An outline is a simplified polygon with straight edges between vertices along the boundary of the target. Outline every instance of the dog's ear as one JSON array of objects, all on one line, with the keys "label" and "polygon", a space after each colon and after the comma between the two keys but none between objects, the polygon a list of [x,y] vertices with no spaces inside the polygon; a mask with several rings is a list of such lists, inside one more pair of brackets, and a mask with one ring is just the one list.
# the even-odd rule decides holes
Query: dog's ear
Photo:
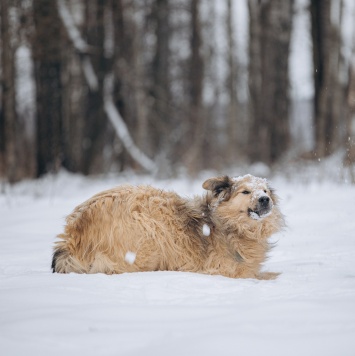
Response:
[{"label": "dog's ear", "polygon": [[223,176],[221,177],[217,177],[211,178],[207,180],[203,183],[202,187],[207,190],[212,191],[214,196],[216,197],[220,195],[222,192],[224,195],[224,200],[228,200],[230,196],[231,190],[233,183],[231,179],[227,176]]}]

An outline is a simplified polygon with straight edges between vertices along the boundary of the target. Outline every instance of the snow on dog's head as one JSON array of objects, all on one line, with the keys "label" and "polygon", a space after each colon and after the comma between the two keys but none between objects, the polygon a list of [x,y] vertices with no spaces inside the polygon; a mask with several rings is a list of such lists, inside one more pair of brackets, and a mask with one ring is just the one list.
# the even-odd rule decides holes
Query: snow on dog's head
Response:
[{"label": "snow on dog's head", "polygon": [[242,204],[248,204],[248,213],[250,217],[256,220],[262,219],[271,214],[273,209],[275,196],[273,198],[273,191],[270,187],[267,180],[263,178],[260,178],[249,175],[244,175],[246,176],[236,177],[231,179],[236,183],[235,189],[236,193],[235,201],[236,200]]},{"label": "snow on dog's head", "polygon": [[256,223],[270,223],[275,227],[274,230],[277,231],[283,226],[283,219],[277,205],[277,197],[266,179],[257,177],[247,174],[247,175],[231,178],[227,176],[211,178],[203,183],[203,188],[212,192],[214,200],[213,204],[217,214],[239,223],[253,225]]}]

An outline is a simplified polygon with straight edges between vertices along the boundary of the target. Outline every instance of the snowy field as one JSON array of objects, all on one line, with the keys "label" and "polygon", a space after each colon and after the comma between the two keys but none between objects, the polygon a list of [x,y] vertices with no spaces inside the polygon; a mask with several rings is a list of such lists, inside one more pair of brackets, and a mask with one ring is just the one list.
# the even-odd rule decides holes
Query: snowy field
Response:
[{"label": "snowy field", "polygon": [[65,216],[78,204],[100,190],[125,182],[136,183],[149,183],[162,188],[175,190],[183,195],[200,194],[203,177],[195,181],[184,179],[157,182],[149,177],[89,179],[62,173],[56,177],[47,177],[38,182],[20,183],[0,196],[0,356],[25,355],[155,355],[289,355],[328,355],[355,356],[355,186],[325,182],[292,183],[278,177],[271,181],[282,199],[281,205],[289,227],[272,239],[277,243],[265,265],[265,270],[283,272],[276,281],[236,280],[223,277],[176,272],[158,272],[115,275],[68,275],[52,274],[50,268],[52,249],[56,234],[62,231]]}]

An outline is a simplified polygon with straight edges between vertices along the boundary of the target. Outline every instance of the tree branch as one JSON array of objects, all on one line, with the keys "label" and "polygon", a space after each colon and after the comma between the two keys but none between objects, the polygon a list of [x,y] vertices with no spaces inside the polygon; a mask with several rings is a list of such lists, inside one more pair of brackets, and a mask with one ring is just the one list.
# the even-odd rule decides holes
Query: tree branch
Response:
[{"label": "tree branch", "polygon": [[104,83],[104,108],[106,113],[109,117],[111,122],[115,129],[118,136],[133,159],[136,161],[144,168],[148,171],[154,172],[156,170],[156,166],[154,162],[149,158],[135,145],[126,125],[118,111],[114,103],[112,96],[114,77],[112,73],[105,76]]},{"label": "tree branch", "polygon": [[[157,170],[155,162],[145,155],[135,144],[123,119],[116,107],[113,100],[112,96],[114,76],[111,74],[106,75],[104,82],[104,90],[103,95],[104,109],[118,137],[119,137],[130,156],[145,169],[154,174]],[[98,91],[98,78],[95,72],[91,61],[88,55],[90,47],[83,39],[78,29],[77,29],[71,14],[66,4],[65,0],[57,0],[58,11],[65,29],[74,47],[81,55],[81,62],[84,75],[88,85],[92,91]]]},{"label": "tree branch", "polygon": [[77,29],[72,16],[64,0],[58,0],[57,3],[59,14],[62,21],[69,37],[75,48],[79,53],[86,53],[88,52],[90,47],[82,38],[79,31]]}]

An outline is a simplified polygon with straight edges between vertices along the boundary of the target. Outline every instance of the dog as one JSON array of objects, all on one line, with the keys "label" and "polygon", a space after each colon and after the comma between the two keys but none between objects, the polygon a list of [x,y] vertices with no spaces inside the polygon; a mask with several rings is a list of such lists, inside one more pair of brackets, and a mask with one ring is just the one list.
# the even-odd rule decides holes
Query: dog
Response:
[{"label": "dog", "polygon": [[58,235],[60,241],[56,242],[52,262],[52,271],[60,273],[96,273],[115,274],[127,272],[158,271],[184,271],[239,278],[274,279],[279,273],[261,272],[262,264],[266,258],[271,245],[268,241],[268,237],[284,228],[284,219],[278,207],[278,198],[266,179],[246,175],[233,178],[226,176],[210,178],[202,184],[207,193],[190,199],[184,198],[175,193],[153,188],[149,186],[137,186],[125,185],[101,192],[75,208],[67,218],[64,233]]}]

